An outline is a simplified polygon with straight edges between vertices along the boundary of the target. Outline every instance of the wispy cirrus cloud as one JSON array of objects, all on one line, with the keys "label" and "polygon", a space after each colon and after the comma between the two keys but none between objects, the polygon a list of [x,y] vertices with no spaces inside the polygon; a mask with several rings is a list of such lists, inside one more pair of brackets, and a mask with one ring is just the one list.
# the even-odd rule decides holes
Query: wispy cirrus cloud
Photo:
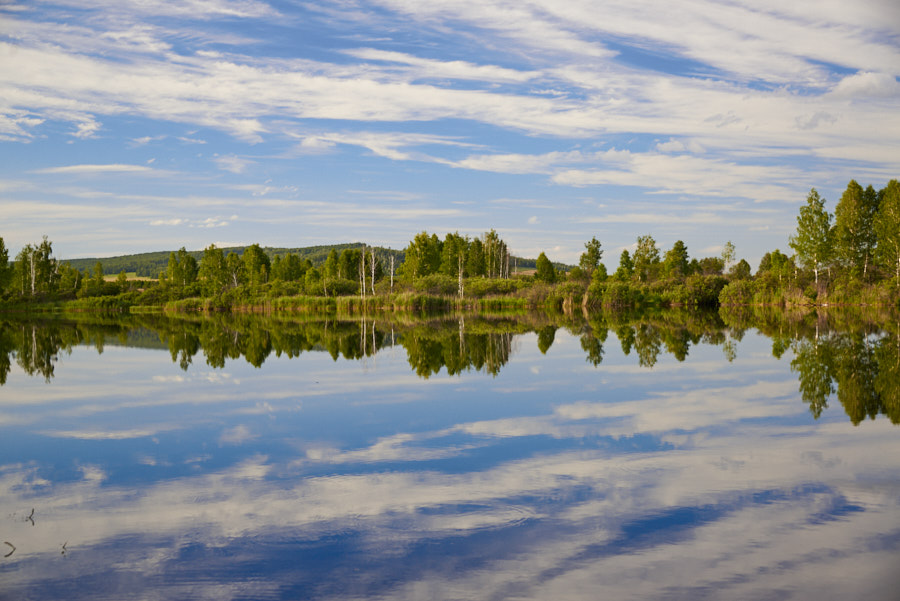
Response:
[{"label": "wispy cirrus cloud", "polygon": [[[551,231],[554,216],[533,211],[512,217],[490,209],[491,197],[529,197],[536,182],[545,205],[553,195],[620,198],[622,216],[637,214],[625,205],[654,195],[662,202],[683,196],[792,203],[813,186],[836,186],[852,177],[882,183],[900,171],[900,125],[895,106],[900,93],[900,7],[886,0],[862,0],[854,4],[688,0],[676,7],[654,0],[524,0],[433,0],[344,0],[337,4],[268,3],[260,0],[42,1],[3,11],[0,57],[15,56],[0,69],[0,144],[60,142],[66,149],[9,168],[33,176],[110,176],[93,190],[54,190],[67,200],[126,198],[135,193],[121,188],[131,176],[147,186],[147,175],[158,175],[145,196],[192,198],[208,204],[235,204],[232,198],[215,199],[224,178],[233,186],[257,186],[260,179],[274,179],[259,190],[271,201],[278,193],[342,203],[351,189],[408,188],[402,192],[425,200],[432,212],[420,226],[478,231],[493,224],[516,232],[532,216],[531,233]],[[301,204],[288,204],[282,235],[344,236],[333,215],[315,214],[315,232],[301,228]],[[397,229],[389,201],[371,197],[364,204],[379,223],[354,220],[360,238]],[[265,205],[254,205],[253,223],[274,224]],[[464,203],[482,212],[440,214],[440,209]],[[172,217],[152,211],[140,221],[163,223]],[[592,233],[567,228],[555,233],[588,239]],[[181,214],[198,230],[204,216]],[[110,212],[109,227],[123,227],[118,213]],[[153,171],[112,165],[148,165],[155,160]],[[233,237],[253,239],[263,233],[253,230]]]},{"label": "wispy cirrus cloud", "polygon": [[124,164],[83,164],[79,165],[73,165],[45,168],[34,170],[30,173],[41,174],[84,174],[89,175],[96,174],[119,173],[151,173],[155,170],[147,166]]}]

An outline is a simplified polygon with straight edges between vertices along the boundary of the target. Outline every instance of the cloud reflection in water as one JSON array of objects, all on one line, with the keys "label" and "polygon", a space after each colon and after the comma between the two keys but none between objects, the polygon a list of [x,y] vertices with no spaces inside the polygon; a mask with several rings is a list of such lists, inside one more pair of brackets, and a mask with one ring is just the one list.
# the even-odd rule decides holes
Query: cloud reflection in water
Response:
[{"label": "cloud reflection in water", "polygon": [[[700,346],[675,379],[644,373],[643,381],[625,386],[616,370],[628,361],[611,349],[599,370],[576,379],[566,354],[542,356],[532,345],[523,345],[500,375],[465,374],[422,390],[423,382],[410,373],[403,357],[381,357],[360,384],[358,363],[270,358],[263,371],[234,367],[234,378],[242,383],[220,404],[221,389],[205,400],[200,383],[169,382],[172,395],[157,387],[124,403],[111,394],[105,411],[83,416],[69,432],[102,432],[84,427],[97,414],[109,425],[145,410],[183,413],[182,430],[172,430],[156,452],[195,467],[195,473],[150,472],[140,482],[122,481],[121,470],[163,469],[154,457],[110,458],[124,441],[108,435],[57,440],[81,475],[67,480],[51,480],[38,460],[5,461],[0,476],[3,537],[16,545],[16,554],[0,563],[6,594],[28,593],[34,598],[118,598],[136,594],[147,598],[494,599],[646,599],[889,598],[898,583],[895,566],[900,543],[900,468],[896,428],[883,418],[856,428],[844,420],[810,420],[786,362],[755,362],[730,366],[732,386],[715,375],[708,380],[710,358]],[[365,386],[386,391],[388,382],[397,395],[412,395],[403,405],[355,403]],[[330,389],[310,396],[277,390],[286,382],[307,382],[313,368]],[[62,432],[38,405],[33,432]],[[151,358],[144,366],[155,386],[172,368]],[[556,374],[549,391],[531,366]],[[600,374],[613,382],[607,393],[593,386]],[[141,425],[117,423],[122,432],[141,433]],[[741,344],[752,350],[767,340],[749,337]],[[531,392],[499,393],[516,383]],[[560,350],[573,337],[559,330]],[[21,518],[35,506],[34,526]],[[71,391],[73,399],[85,398],[80,384]]]}]

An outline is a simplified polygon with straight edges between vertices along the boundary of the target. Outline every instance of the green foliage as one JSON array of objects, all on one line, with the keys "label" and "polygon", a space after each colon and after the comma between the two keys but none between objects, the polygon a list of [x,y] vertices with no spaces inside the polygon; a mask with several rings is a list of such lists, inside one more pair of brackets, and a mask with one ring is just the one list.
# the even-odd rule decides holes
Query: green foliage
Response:
[{"label": "green foliage", "polygon": [[434,273],[416,280],[415,279],[414,286],[415,291],[436,295],[456,295],[458,283],[457,279],[440,273]]},{"label": "green foliage", "polygon": [[202,282],[204,296],[214,296],[219,294],[225,290],[230,284],[230,280],[223,251],[212,244],[204,252],[198,271],[198,276]]},{"label": "green foliage", "polygon": [[734,280],[748,280],[751,276],[751,267],[745,259],[742,259],[730,268],[728,275],[729,279]]},{"label": "green foliage", "polygon": [[1,300],[7,291],[12,275],[12,270],[9,264],[9,253],[1,236],[0,239],[0,298]]},{"label": "green foliage", "polygon": [[755,293],[755,283],[747,279],[737,279],[725,286],[721,291],[719,298],[719,305],[747,305],[752,304]]},{"label": "green foliage", "polygon": [[633,259],[634,271],[634,276],[641,282],[650,282],[656,279],[660,262],[659,250],[653,237],[648,235],[638,237]]},{"label": "green foliage", "polygon": [[258,244],[253,244],[245,249],[241,259],[244,276],[248,285],[252,287],[258,287],[264,283],[268,282],[271,266],[270,259]]},{"label": "green foliage", "polygon": [[814,187],[807,196],[807,204],[801,207],[797,219],[797,231],[790,239],[789,244],[795,251],[801,264],[805,267],[814,270],[816,286],[818,284],[820,271],[829,264],[833,253],[833,248],[831,226],[831,216],[825,209],[824,202]]},{"label": "green foliage", "polygon": [[900,284],[900,182],[893,178],[882,192],[878,212],[874,220],[874,227],[877,238],[876,256],[879,262],[884,268],[894,272],[896,281]]},{"label": "green foliage", "polygon": [[619,265],[614,275],[614,279],[620,282],[624,282],[628,281],[632,278],[634,271],[634,264],[627,249],[620,254]]},{"label": "green foliage", "polygon": [[564,308],[574,306],[580,306],[584,295],[586,291],[586,287],[584,283],[580,281],[570,280],[554,286],[548,298],[549,304],[558,308]]},{"label": "green foliage", "polygon": [[865,275],[870,265],[876,241],[874,227],[874,221],[878,208],[876,195],[873,188],[867,192],[855,180],[851,180],[836,207],[833,237],[835,258],[842,267],[861,277]]},{"label": "green foliage", "polygon": [[603,291],[601,301],[602,306],[606,307],[617,308],[634,307],[640,305],[643,298],[641,291],[628,283],[622,282],[613,282],[606,286]]},{"label": "green foliage", "polygon": [[530,281],[523,278],[499,279],[492,279],[481,277],[466,279],[464,283],[466,296],[478,298],[490,295],[501,295],[514,294],[530,286]]},{"label": "green foliage", "polygon": [[724,260],[719,257],[707,257],[699,259],[696,268],[693,272],[708,276],[723,275],[725,264]]},{"label": "green foliage", "polygon": [[727,268],[735,260],[736,254],[736,249],[734,244],[729,240],[724,246],[721,255],[723,263],[723,269]]},{"label": "green foliage", "polygon": [[359,293],[360,288],[359,281],[350,279],[333,277],[334,278],[327,278],[323,285],[327,288],[329,296],[333,296],[354,295]]},{"label": "green foliage", "polygon": [[546,283],[552,283],[556,281],[556,271],[553,265],[543,251],[538,255],[536,266],[537,264],[536,272],[534,276],[536,280]]},{"label": "green foliage", "polygon": [[662,267],[662,273],[664,277],[678,280],[682,279],[690,273],[690,269],[689,258],[687,248],[683,241],[677,240],[670,250],[666,252]]},{"label": "green foliage", "polygon": [[719,301],[720,293],[727,283],[726,279],[720,276],[706,276],[697,274],[690,276],[681,284],[665,288],[662,294],[662,299],[667,305],[674,306],[715,307]]},{"label": "green foliage", "polygon": [[179,251],[170,253],[166,271],[166,281],[168,285],[173,287],[178,290],[182,290],[190,284],[194,283],[198,276],[198,264],[195,258],[182,247]]},{"label": "green foliage", "polygon": [[597,268],[601,261],[603,252],[601,249],[601,244],[594,236],[592,239],[584,245],[586,250],[581,255],[579,261],[579,266],[581,270],[589,276]]},{"label": "green foliage", "polygon": [[19,296],[33,298],[45,298],[55,294],[58,281],[57,261],[52,256],[52,244],[45,235],[39,245],[26,244],[17,256],[13,268],[12,288]]}]

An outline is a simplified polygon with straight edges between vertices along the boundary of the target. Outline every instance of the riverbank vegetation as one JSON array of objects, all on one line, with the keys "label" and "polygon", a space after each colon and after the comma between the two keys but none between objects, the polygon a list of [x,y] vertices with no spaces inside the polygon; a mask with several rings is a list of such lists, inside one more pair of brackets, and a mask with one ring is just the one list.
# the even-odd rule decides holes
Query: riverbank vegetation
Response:
[{"label": "riverbank vegetation", "polygon": [[505,241],[493,229],[476,238],[448,232],[443,239],[423,231],[415,236],[402,252],[359,244],[312,248],[301,252],[252,246],[227,250],[212,245],[200,252],[172,251],[155,279],[122,270],[113,276],[99,259],[90,270],[53,258],[51,240],[25,246],[12,261],[0,237],[0,301],[7,310],[61,307],[74,310],[145,310],[150,307],[181,311],[261,311],[358,312],[400,310],[518,309],[548,307],[564,310],[641,307],[794,306],[843,304],[897,306],[900,289],[900,183],[893,179],[880,191],[851,181],[831,214],[814,188],[798,211],[796,231],[788,241],[789,254],[778,249],[765,253],[755,272],[730,241],[726,243],[720,256],[692,258],[684,241],[678,240],[668,249],[660,249],[652,235],[640,235],[632,249],[622,251],[612,274],[605,267],[601,242],[595,237],[585,243],[578,265],[566,266],[551,261],[543,252],[534,261],[512,257]]}]

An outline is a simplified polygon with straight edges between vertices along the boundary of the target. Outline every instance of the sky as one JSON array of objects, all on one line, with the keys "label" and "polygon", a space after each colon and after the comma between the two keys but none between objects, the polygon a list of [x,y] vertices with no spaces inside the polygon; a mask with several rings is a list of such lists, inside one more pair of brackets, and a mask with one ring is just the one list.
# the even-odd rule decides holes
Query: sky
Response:
[{"label": "sky", "polygon": [[493,227],[516,255],[574,263],[592,236],[601,241],[606,265],[615,268],[620,253],[648,233],[663,252],[682,239],[692,257],[717,256],[728,240],[755,269],[763,253],[778,248],[786,252],[799,209],[814,186],[833,208],[851,179],[878,189],[900,174],[900,4],[893,0],[735,1],[687,0],[333,0],[0,0],[0,234],[11,254],[47,235],[58,258],[101,257],[144,252],[253,244],[286,248],[357,241],[401,249],[420,231],[478,236]]}]

